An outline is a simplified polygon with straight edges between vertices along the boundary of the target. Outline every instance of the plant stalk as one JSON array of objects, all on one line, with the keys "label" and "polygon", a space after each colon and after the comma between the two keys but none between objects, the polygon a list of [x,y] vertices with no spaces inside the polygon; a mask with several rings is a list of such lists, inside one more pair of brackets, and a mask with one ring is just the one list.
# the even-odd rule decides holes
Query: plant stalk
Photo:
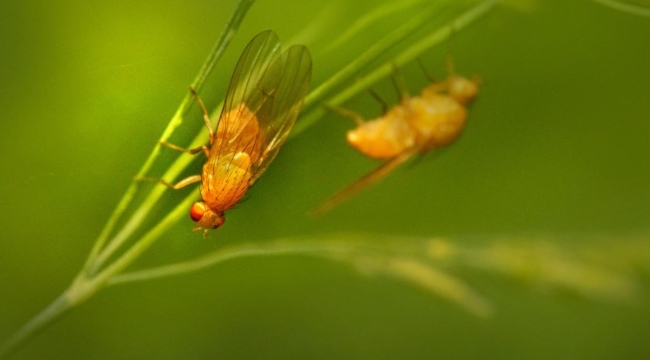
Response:
[{"label": "plant stalk", "polygon": [[[485,15],[500,1],[498,0],[485,0],[457,17],[448,24],[440,28],[436,31],[403,51],[399,54],[391,61],[384,64],[357,81],[328,100],[327,104],[333,106],[337,106],[343,103],[380,80],[390,75],[393,70],[394,66],[401,66],[416,59],[423,52],[449,38],[453,32],[456,32],[472,24]],[[314,124],[327,113],[326,112],[322,106],[307,112],[295,125],[289,137],[292,138],[298,135]],[[328,82],[312,92],[306,100],[313,104],[318,104],[323,102],[329,88],[334,87]],[[355,68],[361,64],[351,63],[350,65],[355,64]],[[351,69],[346,73],[354,73]]]},{"label": "plant stalk", "polygon": [[67,290],[56,299],[40,313],[34,317],[4,342],[0,348],[0,359],[8,357],[14,353],[33,336],[37,334],[63,315],[73,307],[67,295],[68,291]]},{"label": "plant stalk", "polygon": [[[237,4],[230,18],[221,34],[193,82],[191,86],[198,90],[202,87],[205,80],[229,44],[231,39],[237,31],[247,12],[256,0],[240,0]],[[97,267],[93,264],[95,260],[100,253],[114,229],[117,222],[133,199],[139,187],[140,183],[134,180],[130,185],[102,230],[93,247],[85,263],[82,271],[86,273],[97,271]],[[151,167],[160,154],[160,148],[159,143],[168,140],[176,129],[182,124],[185,115],[193,103],[193,98],[189,91],[188,91],[174,115],[143,165],[139,170],[136,177],[143,177],[148,173]],[[115,249],[119,247],[124,241],[120,241],[117,246],[113,245],[105,259],[109,257]]]}]

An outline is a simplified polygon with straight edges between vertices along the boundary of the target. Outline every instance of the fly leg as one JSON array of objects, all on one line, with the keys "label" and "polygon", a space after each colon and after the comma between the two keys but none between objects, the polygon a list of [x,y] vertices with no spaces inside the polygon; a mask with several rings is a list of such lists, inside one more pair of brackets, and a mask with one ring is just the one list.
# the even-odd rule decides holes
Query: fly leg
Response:
[{"label": "fly leg", "polygon": [[449,77],[453,77],[455,73],[455,71],[454,62],[452,57],[449,53],[446,58],[446,64],[447,76]]},{"label": "fly leg", "polygon": [[156,182],[164,185],[175,190],[177,190],[194,183],[201,181],[201,175],[194,175],[186,178],[182,180],[175,184],[168,182],[163,179],[159,179],[150,177],[136,177],[135,180],[138,181]]},{"label": "fly leg", "polygon": [[204,145],[200,146],[196,148],[188,149],[175,145],[165,141],[160,141],[160,145],[167,147],[174,150],[188,153],[194,155],[202,151],[203,151],[205,155],[209,157],[209,153],[210,151],[208,147]]},{"label": "fly leg", "polygon": [[[156,182],[162,184],[171,188],[177,190],[193,183],[201,181],[201,175],[195,175],[186,178],[182,180],[175,184],[170,183],[162,179],[140,176],[142,177],[136,177],[134,181],[139,181]],[[178,151],[185,152],[193,155],[203,151],[206,156],[209,156],[209,148],[203,145],[196,148],[190,149],[183,148],[173,144],[161,140],[160,145]]]},{"label": "fly leg", "polygon": [[381,104],[382,109],[382,113],[384,116],[387,112],[389,107],[387,102],[376,92],[373,90],[369,88],[368,90],[371,96]]},{"label": "fly leg", "polygon": [[345,108],[336,107],[325,104],[324,107],[328,110],[343,117],[346,117],[351,119],[355,121],[355,123],[359,126],[363,125],[365,122],[364,118],[359,114],[350,110],[344,109]]},{"label": "fly leg", "polygon": [[425,76],[429,81],[431,83],[435,83],[436,81],[434,76],[429,73],[429,72],[420,58],[418,58],[417,61],[418,65]]},{"label": "fly leg", "polygon": [[[430,74],[420,59],[417,60],[417,61],[420,68],[424,74],[431,84],[427,87],[429,90],[437,93],[447,91],[448,87],[448,80],[442,81],[437,82],[434,77]],[[448,74],[450,74],[449,71],[449,64],[448,67]],[[451,61],[448,56],[448,62]],[[451,66],[453,72],[453,63]]]},{"label": "fly leg", "polygon": [[397,66],[397,65],[393,64],[393,73],[391,77],[399,95],[400,102],[403,103],[407,102],[411,98],[409,93],[404,79],[402,75]]},{"label": "fly leg", "polygon": [[209,136],[210,144],[212,145],[214,141],[214,133],[211,124],[208,111],[207,110],[203,102],[199,96],[194,86],[190,87],[190,91],[194,97],[203,115],[203,118],[206,126],[209,132]]},{"label": "fly leg", "polygon": [[[207,129],[208,127],[210,144],[212,144],[214,140],[214,135],[211,126],[210,122],[209,115],[202,101],[193,86],[189,88],[199,106],[203,114],[203,118]],[[209,157],[210,150],[207,146],[203,145],[196,148],[188,149],[175,145],[165,141],[160,141],[160,145],[167,147],[174,150],[188,153],[194,155],[202,151],[203,151],[205,155]]]},{"label": "fly leg", "polygon": [[[151,177],[139,176],[133,180],[143,182],[145,181],[150,182],[156,182],[164,185],[176,190],[184,187],[193,183],[201,181],[201,175],[195,175],[186,178],[182,180],[175,184],[170,183],[162,179],[155,178]],[[189,153],[193,155],[203,151],[206,156],[209,156],[209,148],[203,145],[196,148],[190,149],[183,148],[173,144],[161,140],[160,145],[178,151],[185,152]]]},{"label": "fly leg", "polygon": [[[337,114],[341,116],[349,118],[355,121],[358,127],[365,123],[365,119],[359,114],[350,110],[332,106],[325,104],[324,107],[328,110]],[[388,104],[378,93],[373,90],[369,88],[368,90],[371,96],[381,104],[382,110],[382,114],[386,114],[389,108]]]}]

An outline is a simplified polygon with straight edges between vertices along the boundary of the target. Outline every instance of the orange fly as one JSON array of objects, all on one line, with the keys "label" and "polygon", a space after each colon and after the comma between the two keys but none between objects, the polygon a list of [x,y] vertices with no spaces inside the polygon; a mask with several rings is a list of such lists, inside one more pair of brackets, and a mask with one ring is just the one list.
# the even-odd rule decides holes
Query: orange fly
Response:
[{"label": "orange fly", "polygon": [[400,102],[377,119],[366,121],[358,114],[348,110],[336,108],[331,109],[340,115],[354,119],[358,127],[347,132],[347,143],[368,157],[386,160],[384,164],[337,193],[313,210],[314,215],[320,215],[330,210],[351,196],[384,177],[401,164],[407,161],[417,154],[423,154],[433,149],[442,148],[453,143],[463,130],[467,116],[466,106],[472,102],[478,93],[479,79],[471,80],[454,74],[452,62],[448,59],[448,76],[445,81],[437,82],[431,80],[431,84],[422,90],[419,96],[410,96],[399,73],[395,70],[393,79],[400,95]]},{"label": "orange fly", "polygon": [[201,175],[194,175],[173,184],[160,180],[165,185],[178,189],[197,182],[201,182],[201,199],[190,207],[190,218],[198,224],[193,231],[219,228],[225,221],[224,213],[240,201],[248,189],[263,173],[274,159],[293,126],[301,109],[304,98],[308,91],[311,74],[311,58],[305,46],[295,45],[282,52],[277,35],[269,29],[254,37],[244,50],[233,73],[216,130],[212,130],[207,110],[194,90],[192,90],[203,113],[203,117],[209,132],[209,147],[203,146],[193,149],[186,149],[167,143],[161,144],[174,149],[195,154],[203,151],[207,157]]}]

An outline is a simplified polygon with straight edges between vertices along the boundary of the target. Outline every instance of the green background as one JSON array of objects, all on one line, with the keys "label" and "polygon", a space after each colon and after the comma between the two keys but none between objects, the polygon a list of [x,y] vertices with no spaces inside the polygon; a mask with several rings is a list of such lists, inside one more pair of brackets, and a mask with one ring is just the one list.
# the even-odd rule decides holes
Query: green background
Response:
[{"label": "green background", "polygon": [[[627,234],[648,230],[650,223],[650,19],[625,14],[586,0],[540,0],[530,13],[500,6],[477,24],[454,35],[450,47],[459,73],[480,76],[483,82],[463,137],[449,149],[403,168],[320,219],[308,218],[306,211],[377,165],[346,147],[343,133],[352,126],[348,120],[331,115],[290,141],[241,205],[229,213],[226,225],[206,239],[189,231],[194,224],[183,218],[138,264],[163,263],[209,252],[227,243],[347,232],[448,237],[460,243],[476,235],[577,234]],[[122,1],[104,2],[11,0],[0,3],[0,292],[0,337],[4,339],[61,293],[78,270],[103,225],[178,106],[234,6],[235,1]],[[494,302],[496,315],[484,320],[397,281],[363,278],[341,265],[297,256],[240,259],[187,276],[108,288],[46,330],[19,352],[15,359],[137,359],[292,358],[315,359],[352,358],[385,359],[538,358],[642,358],[650,356],[650,305],[647,290],[628,303],[591,302],[555,293],[546,294],[505,281],[473,279],[473,285]],[[314,54],[313,88],[409,16],[408,12],[381,20],[332,53],[324,50],[345,28],[380,2],[263,0],[254,5],[210,82],[222,94],[239,52],[255,33],[271,27],[284,40],[304,41]],[[365,92],[344,105],[369,117],[379,115],[379,106]],[[420,57],[432,72],[443,77],[446,44]],[[419,69],[411,63],[403,71],[413,94],[427,83]],[[187,122],[171,139],[183,145],[203,124]],[[387,79],[373,87],[393,102],[396,95]],[[186,191],[166,196],[159,212],[185,196]],[[152,172],[159,175],[174,155],[166,152]]]}]

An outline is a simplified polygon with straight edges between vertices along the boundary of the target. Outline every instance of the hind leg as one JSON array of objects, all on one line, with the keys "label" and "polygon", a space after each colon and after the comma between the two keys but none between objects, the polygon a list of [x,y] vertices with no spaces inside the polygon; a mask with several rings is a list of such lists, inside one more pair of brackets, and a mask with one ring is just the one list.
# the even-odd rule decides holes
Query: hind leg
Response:
[{"label": "hind leg", "polygon": [[359,114],[353,111],[338,107],[328,106],[330,105],[324,105],[325,108],[330,111],[334,113],[343,117],[346,117],[353,120],[359,126],[363,125],[365,122],[364,118]]},{"label": "hind leg", "polygon": [[393,63],[393,72],[391,77],[395,86],[399,96],[400,102],[404,102],[411,98],[406,85],[405,81],[402,75],[397,66]]},{"label": "hind leg", "polygon": [[175,190],[177,190],[194,183],[201,181],[201,175],[193,175],[179,181],[178,183],[174,184],[168,182],[163,179],[160,179],[148,177],[139,177],[135,178],[136,181],[149,182],[156,182],[164,185]]}]

